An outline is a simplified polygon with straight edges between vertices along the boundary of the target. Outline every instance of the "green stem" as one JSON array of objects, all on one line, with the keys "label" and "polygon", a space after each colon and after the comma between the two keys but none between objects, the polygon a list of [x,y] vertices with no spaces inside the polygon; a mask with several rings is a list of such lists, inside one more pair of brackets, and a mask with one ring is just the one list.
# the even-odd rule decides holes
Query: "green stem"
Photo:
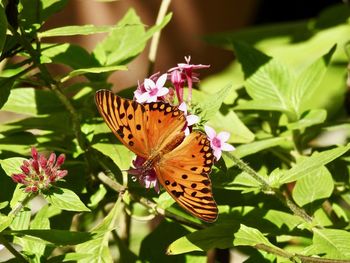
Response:
[{"label": "green stem", "polygon": [[28,193],[23,200],[18,202],[14,207],[9,214],[9,216],[12,216],[14,218],[22,209],[22,208],[28,204],[28,202],[38,195],[37,193]]},{"label": "green stem", "polygon": [[26,33],[22,30],[20,34],[14,29],[10,26],[9,27],[13,35],[29,54],[34,64],[40,71],[41,76],[45,83],[54,93],[65,107],[71,115],[72,121],[72,127],[79,144],[80,148],[85,151],[87,148],[87,144],[85,139],[81,131],[79,115],[70,101],[62,91],[58,83],[54,79],[49,72],[45,65],[41,64],[40,59],[40,53],[33,48],[31,43],[27,40],[24,34]]},{"label": "green stem", "polygon": [[309,216],[303,209],[296,205],[294,201],[287,195],[287,196],[282,193],[279,189],[274,188],[261,176],[242,160],[238,158],[232,154],[226,152],[225,155],[231,159],[240,169],[248,174],[253,177],[256,181],[260,183],[263,192],[268,193],[272,193],[287,207],[296,215],[300,217],[305,221],[309,223],[311,223],[313,218]]},{"label": "green stem", "polygon": [[[148,54],[149,63],[148,74],[149,76],[153,74],[155,61],[157,50],[158,48],[161,31],[159,31],[154,34],[153,35],[151,41],[149,55]],[[162,0],[161,3],[156,22],[156,25],[160,24],[162,20],[163,20],[165,16],[169,6],[171,2],[171,0]]]},{"label": "green stem", "polygon": [[[117,182],[113,180],[105,174],[103,173],[99,173],[98,176],[99,180],[101,181],[115,191],[119,193],[123,193],[126,189],[127,188],[123,186]],[[106,173],[112,176],[113,176],[112,172],[110,170],[106,169],[105,172]],[[104,166],[102,163],[101,165],[104,167]]]},{"label": "green stem", "polygon": [[24,263],[28,262],[16,249],[12,246],[2,234],[0,234],[0,243],[4,245],[7,249],[7,250],[13,254],[18,262],[24,262]]}]

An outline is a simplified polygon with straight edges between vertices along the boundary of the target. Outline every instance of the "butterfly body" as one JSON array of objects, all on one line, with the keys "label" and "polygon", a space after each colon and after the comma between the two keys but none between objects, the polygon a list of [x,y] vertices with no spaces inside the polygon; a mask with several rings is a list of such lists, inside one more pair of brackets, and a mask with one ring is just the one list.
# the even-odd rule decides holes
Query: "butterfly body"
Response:
[{"label": "butterfly body", "polygon": [[179,204],[189,212],[204,221],[211,222],[216,221],[218,210],[213,198],[209,176],[214,159],[210,143],[206,135],[196,130],[185,137],[184,130],[187,124],[185,114],[177,107],[161,102],[156,102],[145,104],[140,104],[134,101],[124,99],[106,90],[99,90],[94,97],[100,113],[117,138],[128,148],[146,161],[137,169],[142,177],[154,170],[160,183],[175,200]]}]

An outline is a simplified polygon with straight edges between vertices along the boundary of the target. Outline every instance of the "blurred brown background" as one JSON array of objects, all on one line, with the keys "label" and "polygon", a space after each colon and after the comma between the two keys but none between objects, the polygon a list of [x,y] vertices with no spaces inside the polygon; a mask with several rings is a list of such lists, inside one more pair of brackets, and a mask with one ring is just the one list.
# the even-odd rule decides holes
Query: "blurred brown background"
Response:
[{"label": "blurred brown background", "polygon": [[[184,62],[184,56],[191,55],[193,63],[211,64],[211,69],[201,71],[202,76],[220,71],[231,62],[234,57],[231,52],[209,45],[202,40],[201,36],[209,34],[227,31],[234,31],[251,25],[290,20],[303,19],[315,16],[326,6],[341,2],[334,0],[287,1],[269,0],[264,1],[252,0],[241,1],[235,0],[207,1],[203,0],[173,0],[168,11],[173,13],[173,18],[162,32],[154,71],[165,71],[180,62]],[[61,26],[91,24],[97,25],[116,24],[131,7],[135,9],[145,25],[151,25],[155,23],[161,0],[138,1],[134,0],[105,1],[83,0],[69,0],[68,4],[64,10],[54,16],[46,23],[45,28],[49,28]],[[147,75],[148,63],[147,59],[148,47],[141,55],[128,65],[129,71],[114,73],[110,80],[118,90],[137,84],[137,80],[143,80]],[[104,36],[102,33],[97,35],[73,37],[60,40],[78,44],[91,51]]]}]

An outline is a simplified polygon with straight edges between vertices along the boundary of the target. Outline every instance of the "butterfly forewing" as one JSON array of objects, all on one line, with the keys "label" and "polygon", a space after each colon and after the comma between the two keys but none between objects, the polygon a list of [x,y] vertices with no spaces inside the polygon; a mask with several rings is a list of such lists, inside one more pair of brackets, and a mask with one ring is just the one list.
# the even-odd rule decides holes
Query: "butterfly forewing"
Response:
[{"label": "butterfly forewing", "polygon": [[101,90],[96,92],[95,99],[96,104],[101,115],[109,127],[120,141],[133,152],[139,156],[146,158],[149,156],[149,150],[147,137],[145,129],[146,118],[144,106],[133,101],[125,99],[115,95],[111,92],[106,90]]},{"label": "butterfly forewing", "polygon": [[160,182],[168,192],[181,206],[194,215],[207,222],[212,222],[216,220],[218,213],[218,209],[213,197],[211,182],[208,175],[211,171],[214,159],[210,143],[206,136],[200,132],[193,132],[176,148],[163,156],[159,163],[155,164],[155,168]]},{"label": "butterfly forewing", "polygon": [[[178,108],[162,102],[156,102],[143,105],[131,100],[124,99],[107,90],[101,90],[96,92],[95,99],[97,105],[100,113],[109,127],[121,142],[132,151],[136,154],[146,159],[152,155],[156,154],[166,146],[171,145],[171,141],[180,134],[184,137],[183,129],[186,123],[186,119],[183,112],[178,109]],[[173,149],[166,149],[168,151]]]}]

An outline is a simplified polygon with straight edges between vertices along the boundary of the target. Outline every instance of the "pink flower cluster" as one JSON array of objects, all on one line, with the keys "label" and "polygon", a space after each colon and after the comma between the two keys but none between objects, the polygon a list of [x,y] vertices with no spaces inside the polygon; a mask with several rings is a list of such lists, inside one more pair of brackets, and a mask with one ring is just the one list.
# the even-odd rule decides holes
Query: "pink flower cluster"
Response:
[{"label": "pink flower cluster", "polygon": [[22,165],[20,167],[23,173],[16,174],[12,174],[12,180],[17,183],[25,185],[25,192],[36,192],[47,189],[55,182],[61,179],[67,175],[67,170],[59,170],[61,165],[65,162],[65,155],[61,154],[56,158],[55,153],[51,153],[50,157],[48,159],[43,155],[38,153],[38,152],[34,146],[31,151],[32,157],[28,160],[24,160]]},{"label": "pink flower cluster", "polygon": [[[184,129],[186,136],[190,134],[193,125],[199,123],[200,117],[189,113],[188,111],[186,102],[190,104],[192,97],[192,93],[193,83],[199,82],[198,75],[194,70],[211,67],[208,65],[199,64],[195,65],[190,63],[191,56],[185,58],[186,63],[180,63],[175,67],[168,70],[168,72],[161,75],[157,73],[145,79],[143,83],[138,83],[138,87],[134,93],[134,99],[140,103],[149,103],[159,101],[163,101],[174,105],[178,105],[178,108],[185,113],[187,123]],[[157,192],[159,192],[159,186],[155,171],[151,170],[145,174],[142,170],[142,166],[146,159],[137,156],[133,163],[135,168],[129,170],[129,173],[134,175],[134,178],[147,188],[154,187]],[[211,145],[216,161],[220,159],[222,151],[230,151],[234,150],[234,147],[226,142],[229,138],[230,134],[226,132],[221,132],[217,135],[214,129],[208,126],[205,126],[205,130],[211,143]],[[184,98],[184,88],[188,87],[188,96],[186,100]],[[171,87],[164,87],[168,80],[171,84]]]}]

